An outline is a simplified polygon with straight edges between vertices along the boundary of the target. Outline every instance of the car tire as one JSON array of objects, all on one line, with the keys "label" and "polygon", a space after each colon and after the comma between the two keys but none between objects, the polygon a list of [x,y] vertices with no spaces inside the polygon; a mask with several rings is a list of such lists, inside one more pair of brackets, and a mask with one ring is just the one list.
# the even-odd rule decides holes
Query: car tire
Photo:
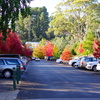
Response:
[{"label": "car tire", "polygon": [[74,65],[73,68],[74,66],[77,70],[79,68],[78,65]]},{"label": "car tire", "polygon": [[12,75],[12,71],[10,70],[6,70],[3,72],[3,76],[6,78],[10,78]]},{"label": "car tire", "polygon": [[94,65],[92,69],[92,70],[96,72],[97,70],[96,69],[96,65]]},{"label": "car tire", "polygon": [[60,60],[60,64],[63,64],[62,60],[61,62]]},{"label": "car tire", "polygon": [[73,65],[77,62],[73,62],[72,65],[73,68],[75,66]]}]

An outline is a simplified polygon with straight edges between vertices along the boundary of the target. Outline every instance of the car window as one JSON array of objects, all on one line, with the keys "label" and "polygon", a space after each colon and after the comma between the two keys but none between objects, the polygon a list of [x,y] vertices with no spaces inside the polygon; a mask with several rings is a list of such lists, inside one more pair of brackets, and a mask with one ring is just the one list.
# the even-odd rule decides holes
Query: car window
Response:
[{"label": "car window", "polygon": [[93,60],[90,58],[86,58],[85,61],[88,62]]},{"label": "car window", "polygon": [[17,59],[5,59],[6,63],[9,65],[19,65],[19,63]]},{"label": "car window", "polygon": [[97,61],[97,59],[95,58],[91,59],[94,61]]},{"label": "car window", "polygon": [[4,65],[4,62],[1,58],[0,61],[0,65]]}]

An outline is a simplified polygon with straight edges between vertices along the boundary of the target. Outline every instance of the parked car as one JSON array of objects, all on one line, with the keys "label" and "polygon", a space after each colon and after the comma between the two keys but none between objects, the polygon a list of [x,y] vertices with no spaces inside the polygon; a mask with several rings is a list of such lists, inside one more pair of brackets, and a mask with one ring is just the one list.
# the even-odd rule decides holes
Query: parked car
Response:
[{"label": "parked car", "polygon": [[96,70],[99,71],[100,71],[100,61],[98,61],[98,63],[96,67]]},{"label": "parked car", "polygon": [[86,66],[85,67],[86,69],[96,71],[96,67],[98,63],[98,61],[94,62],[88,62]]},{"label": "parked car", "polygon": [[73,66],[73,67],[78,68],[80,68],[80,61],[76,62]]},{"label": "parked car", "polygon": [[40,58],[35,58],[35,61],[40,61]]},{"label": "parked car", "polygon": [[61,63],[62,65],[63,61],[64,60],[59,59],[56,60],[57,63]]},{"label": "parked car", "polygon": [[35,60],[35,57],[31,57],[32,60]]},{"label": "parked car", "polygon": [[80,61],[83,57],[78,57],[80,58],[73,59],[69,61],[69,65],[73,66],[73,68],[75,63],[79,63]]},{"label": "parked car", "polygon": [[0,61],[0,72],[5,78],[9,78],[12,77],[13,72],[13,68],[17,66],[18,65],[20,65],[20,70],[23,71],[24,71],[24,68],[22,64],[20,59],[16,58],[8,58],[4,57],[2,58],[1,56]]},{"label": "parked car", "polygon": [[17,54],[0,54],[0,57],[6,57],[17,58],[21,59],[21,56]]},{"label": "parked car", "polygon": [[56,59],[56,62],[62,64],[68,64],[69,61],[64,60],[60,59]]},{"label": "parked car", "polygon": [[26,65],[28,61],[27,57],[23,56],[21,56],[21,60],[24,64],[25,65]]},{"label": "parked car", "polygon": [[82,58],[80,62],[80,66],[78,67],[85,68],[86,68],[87,64],[87,63],[92,62],[96,62],[97,60],[97,59],[93,57],[86,56]]}]

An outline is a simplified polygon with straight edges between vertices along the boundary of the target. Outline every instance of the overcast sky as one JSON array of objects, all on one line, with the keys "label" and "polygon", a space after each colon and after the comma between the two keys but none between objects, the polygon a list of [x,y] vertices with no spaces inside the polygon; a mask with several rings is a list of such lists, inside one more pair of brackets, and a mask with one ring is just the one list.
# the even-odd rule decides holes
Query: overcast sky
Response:
[{"label": "overcast sky", "polygon": [[50,16],[53,11],[54,13],[55,7],[56,5],[62,1],[63,0],[35,0],[31,2],[30,6],[33,7],[41,7],[45,6],[46,7],[48,12],[49,12],[49,14]]},{"label": "overcast sky", "polygon": [[[64,0],[35,0],[31,2],[30,6],[33,7],[41,7],[45,6],[46,7],[48,12],[49,12],[49,15],[51,15],[51,13],[55,11],[55,6],[62,1]],[[99,1],[100,3],[100,0],[98,0]]]}]

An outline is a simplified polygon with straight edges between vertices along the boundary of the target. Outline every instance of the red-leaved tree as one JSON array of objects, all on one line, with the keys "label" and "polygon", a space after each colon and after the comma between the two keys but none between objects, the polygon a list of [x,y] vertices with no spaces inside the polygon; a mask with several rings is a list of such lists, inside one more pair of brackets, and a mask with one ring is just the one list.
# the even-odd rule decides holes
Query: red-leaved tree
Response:
[{"label": "red-leaved tree", "polygon": [[15,33],[11,31],[8,35],[6,41],[6,45],[8,45],[9,49],[9,53],[12,54],[20,54],[21,56],[22,52],[22,45],[18,35]]},{"label": "red-leaved tree", "polygon": [[1,33],[0,34],[0,54],[7,54],[9,51],[8,45],[6,45],[5,41],[2,40],[3,37]]},{"label": "red-leaved tree", "polygon": [[95,38],[93,43],[93,47],[94,51],[93,49],[93,54],[95,58],[99,58],[100,56],[100,42]]},{"label": "red-leaved tree", "polygon": [[32,50],[26,47],[26,44],[23,48],[22,55],[23,55],[27,57],[31,57],[33,52]]},{"label": "red-leaved tree", "polygon": [[27,46],[22,46],[22,44],[18,35],[16,34],[18,33],[15,33],[11,31],[10,31],[7,36],[6,40],[4,42],[3,39],[2,33],[0,33],[0,54],[17,54],[29,57],[33,56],[32,55],[32,53],[33,51],[27,48],[25,47]]},{"label": "red-leaved tree", "polygon": [[42,49],[44,56],[49,56],[47,57],[52,56],[53,56],[53,48],[54,46],[51,42],[47,42],[47,43]]},{"label": "red-leaved tree", "polygon": [[72,55],[70,50],[69,50],[67,46],[62,53],[60,57],[60,59],[69,61],[70,60],[72,59]]}]

